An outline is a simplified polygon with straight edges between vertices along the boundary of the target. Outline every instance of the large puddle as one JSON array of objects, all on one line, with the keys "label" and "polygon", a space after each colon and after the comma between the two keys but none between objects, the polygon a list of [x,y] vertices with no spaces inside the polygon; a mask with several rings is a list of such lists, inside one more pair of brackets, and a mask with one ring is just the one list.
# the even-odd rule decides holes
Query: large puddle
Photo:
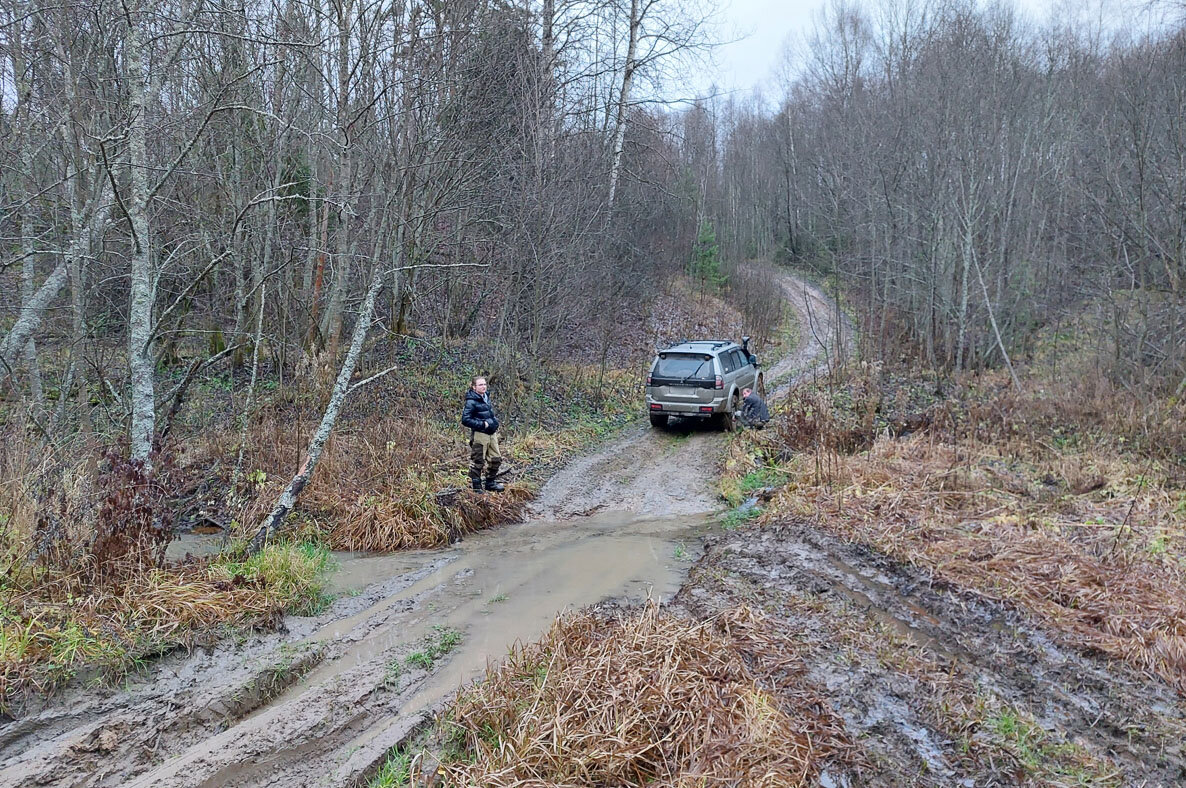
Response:
[{"label": "large puddle", "polygon": [[708,515],[645,519],[625,513],[601,513],[592,516],[560,522],[536,521],[480,532],[449,548],[384,555],[338,554],[339,566],[330,583],[334,592],[351,593],[400,576],[422,576],[355,615],[328,623],[308,639],[312,641],[344,640],[349,643],[339,657],[320,666],[271,704],[285,703],[308,689],[364,662],[392,658],[403,647],[414,646],[437,627],[455,628],[464,635],[460,646],[400,712],[407,715],[428,706],[463,684],[481,676],[490,660],[499,660],[515,642],[535,639],[548,628],[558,613],[611,599],[637,603],[650,597],[667,599],[678,590],[691,563],[700,555],[701,535],[711,527]]}]

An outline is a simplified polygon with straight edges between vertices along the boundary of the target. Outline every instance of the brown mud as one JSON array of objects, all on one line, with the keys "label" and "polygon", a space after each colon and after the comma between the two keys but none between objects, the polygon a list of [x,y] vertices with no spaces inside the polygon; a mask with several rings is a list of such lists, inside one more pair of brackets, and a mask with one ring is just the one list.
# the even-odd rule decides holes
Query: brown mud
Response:
[{"label": "brown mud", "polygon": [[[515,640],[532,638],[548,628],[557,612],[613,598],[637,603],[651,596],[668,600],[677,590],[707,525],[704,516],[651,519],[609,513],[570,522],[536,521],[475,535],[447,549],[374,557],[341,556],[336,588],[349,593],[318,618],[287,620],[287,632],[163,659],[146,679],[132,682],[125,690],[100,690],[69,695],[8,725],[0,734],[0,785],[348,785],[354,783],[445,696],[482,673],[488,660],[502,655]],[[406,657],[452,629],[462,634],[461,642],[428,671]]]},{"label": "brown mud", "polygon": [[[577,459],[543,486],[530,521],[478,534],[446,549],[381,556],[340,555],[334,586],[347,594],[316,618],[289,617],[280,633],[246,635],[213,648],[166,655],[119,687],[70,687],[0,728],[0,786],[172,786],[357,785],[462,682],[476,677],[517,639],[532,639],[546,630],[558,612],[612,599],[627,602],[672,597],[696,556],[710,513],[719,508],[714,489],[721,435],[695,423],[676,423],[671,431],[631,430],[595,454]],[[406,659],[448,629],[461,633],[461,643],[427,669]],[[791,304],[801,315],[823,295],[796,278],[777,274]],[[774,369],[811,370],[823,350],[808,337],[797,351]]]},{"label": "brown mud", "polygon": [[804,645],[809,677],[859,745],[855,762],[837,764],[825,771],[824,785],[875,786],[1095,785],[1186,786],[1186,705],[1167,684],[1117,664],[1061,646],[1008,607],[962,590],[930,583],[929,578],[858,545],[844,544],[808,522],[791,522],[710,536],[704,554],[674,602],[675,609],[700,619],[743,603],[766,611],[770,624]]}]

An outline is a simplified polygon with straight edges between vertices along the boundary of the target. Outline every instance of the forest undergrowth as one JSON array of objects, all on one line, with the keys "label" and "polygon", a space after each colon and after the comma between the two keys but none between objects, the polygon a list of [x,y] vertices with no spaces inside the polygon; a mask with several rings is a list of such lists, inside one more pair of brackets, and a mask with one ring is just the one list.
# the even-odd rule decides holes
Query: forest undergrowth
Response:
[{"label": "forest undergrowth", "polygon": [[1186,404],[1172,399],[1142,401],[1073,376],[1024,378],[1018,391],[1003,371],[951,378],[863,364],[834,379],[798,388],[780,406],[768,430],[737,436],[731,443],[721,490],[736,502],[760,487],[768,502],[756,520],[759,526],[802,517],[849,542],[866,545],[933,578],[931,582],[968,590],[1015,607],[1069,645],[1118,660],[1186,691]]}]

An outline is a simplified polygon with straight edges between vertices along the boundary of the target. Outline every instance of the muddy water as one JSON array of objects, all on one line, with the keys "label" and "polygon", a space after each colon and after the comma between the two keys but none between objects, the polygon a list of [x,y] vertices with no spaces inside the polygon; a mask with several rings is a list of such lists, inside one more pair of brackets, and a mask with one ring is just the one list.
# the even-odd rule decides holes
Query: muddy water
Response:
[{"label": "muddy water", "polygon": [[[709,525],[706,516],[643,519],[626,513],[603,513],[573,521],[530,522],[473,536],[452,548],[390,556],[343,555],[332,585],[340,591],[359,590],[381,580],[444,561],[442,565],[402,591],[349,618],[330,623],[310,637],[311,642],[339,639],[378,613],[385,620],[349,646],[339,659],[316,670],[304,683],[314,683],[431,633],[433,627],[449,627],[463,632],[463,643],[442,669],[438,670],[403,711],[410,714],[484,672],[488,659],[501,657],[515,641],[531,639],[547,628],[558,612],[612,599],[634,602],[651,597],[667,599],[678,590],[690,561],[699,555],[699,537]],[[299,686],[280,698],[280,703],[301,692]]]},{"label": "muddy water", "polygon": [[[713,484],[723,443],[716,431],[689,428],[676,431],[632,430],[598,452],[578,458],[544,486],[532,510],[534,521],[473,535],[450,548],[380,557],[340,554],[331,588],[344,594],[318,618],[288,618],[283,631],[165,661],[153,678],[125,693],[83,692],[28,718],[7,745],[0,735],[0,786],[189,786],[356,785],[450,692],[483,672],[489,660],[502,658],[515,640],[535,640],[560,612],[608,600],[635,602],[650,596],[668,600],[679,588],[720,503]],[[772,373],[787,370],[784,381],[822,363],[832,331],[822,294],[790,277],[778,277],[792,307],[814,319],[799,349]],[[408,665],[407,656],[421,647],[437,626],[460,631],[461,644],[430,672]],[[198,554],[219,547],[221,536],[191,535],[174,550]],[[852,589],[874,599],[876,590],[853,584]]]},{"label": "muddy water", "polygon": [[[384,555],[338,552],[327,589],[335,595],[351,595],[401,576],[422,575],[406,587],[347,617],[332,621],[295,645],[314,645],[346,640],[351,643],[338,658],[319,667],[270,705],[288,702],[315,684],[432,632],[434,627],[446,627],[463,632],[463,642],[446,667],[438,671],[416,699],[426,705],[482,673],[488,660],[505,654],[513,643],[534,638],[548,627],[558,613],[610,599],[627,602],[669,598],[680,588],[689,564],[701,555],[700,538],[711,527],[708,514],[655,518],[619,512],[607,512],[567,521],[534,521],[476,534],[449,548]],[[197,556],[217,552],[222,540],[216,535],[186,535],[184,550]],[[378,616],[382,623],[367,627]]]},{"label": "muddy water", "polygon": [[[653,518],[613,511],[567,521],[534,521],[476,534],[449,548],[387,556],[340,555],[333,585],[347,595],[334,604],[342,610],[287,644],[290,653],[319,653],[325,657],[294,683],[243,718],[210,737],[183,746],[168,759],[124,784],[143,786],[183,786],[313,784],[352,785],[439,702],[463,684],[482,675],[490,661],[502,658],[514,642],[534,640],[549,627],[558,612],[610,600],[637,602],[652,596],[667,601],[679,588],[691,563],[701,554],[701,536],[712,526],[707,514]],[[455,629],[463,635],[459,646],[428,673],[407,663],[407,658],[441,627]]]}]

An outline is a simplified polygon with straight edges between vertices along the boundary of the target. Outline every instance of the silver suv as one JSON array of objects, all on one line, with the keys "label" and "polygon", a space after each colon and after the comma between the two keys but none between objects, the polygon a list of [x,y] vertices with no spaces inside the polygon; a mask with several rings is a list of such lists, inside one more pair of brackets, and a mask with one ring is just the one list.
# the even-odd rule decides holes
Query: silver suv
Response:
[{"label": "silver suv", "polygon": [[764,380],[757,361],[748,349],[749,337],[744,337],[741,346],[730,340],[707,340],[683,342],[658,352],[647,376],[646,399],[651,425],[658,428],[666,427],[670,416],[713,419],[724,429],[732,429],[734,414],[741,410],[741,389],[752,388],[764,397]]}]

